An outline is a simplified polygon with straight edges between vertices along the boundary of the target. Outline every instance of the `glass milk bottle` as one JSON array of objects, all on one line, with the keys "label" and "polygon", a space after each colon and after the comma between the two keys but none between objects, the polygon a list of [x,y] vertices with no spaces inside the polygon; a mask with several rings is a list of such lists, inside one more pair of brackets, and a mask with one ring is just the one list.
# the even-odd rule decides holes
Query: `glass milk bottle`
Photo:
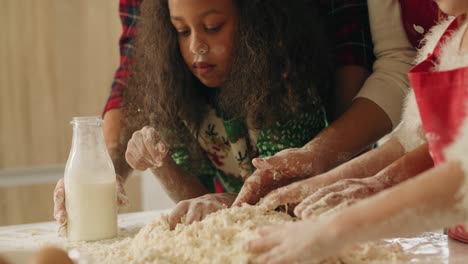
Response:
[{"label": "glass milk bottle", "polygon": [[73,136],[72,145],[66,166],[64,179],[65,189],[65,201],[68,219],[67,220],[67,236],[70,241],[90,241],[106,239],[116,237],[117,233],[117,217],[116,176],[112,162],[105,146],[102,126],[103,120],[99,117],[74,117],[71,123],[73,126]]}]

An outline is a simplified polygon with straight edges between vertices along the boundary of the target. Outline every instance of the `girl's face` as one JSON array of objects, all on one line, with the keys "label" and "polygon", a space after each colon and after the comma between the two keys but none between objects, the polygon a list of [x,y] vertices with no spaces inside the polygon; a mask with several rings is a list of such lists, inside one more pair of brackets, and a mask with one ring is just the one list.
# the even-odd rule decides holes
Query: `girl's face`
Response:
[{"label": "girl's face", "polygon": [[442,11],[448,15],[455,16],[456,16],[468,13],[468,0],[434,0]]},{"label": "girl's face", "polygon": [[229,73],[233,58],[233,46],[234,38],[237,28],[238,16],[236,8],[232,0],[168,0],[171,21],[178,35],[179,48],[186,64],[194,75],[205,85],[209,87],[218,87],[222,85]]}]

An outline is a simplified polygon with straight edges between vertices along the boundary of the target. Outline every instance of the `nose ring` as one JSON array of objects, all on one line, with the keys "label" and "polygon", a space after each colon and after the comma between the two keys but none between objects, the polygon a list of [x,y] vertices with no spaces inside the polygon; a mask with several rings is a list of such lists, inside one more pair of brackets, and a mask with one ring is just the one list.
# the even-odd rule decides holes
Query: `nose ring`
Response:
[{"label": "nose ring", "polygon": [[207,53],[207,49],[205,48],[200,48],[198,51],[198,55],[203,55]]},{"label": "nose ring", "polygon": [[207,44],[203,43],[199,43],[198,47],[195,47],[193,51],[194,54],[199,55],[204,55],[208,53],[209,49]]}]

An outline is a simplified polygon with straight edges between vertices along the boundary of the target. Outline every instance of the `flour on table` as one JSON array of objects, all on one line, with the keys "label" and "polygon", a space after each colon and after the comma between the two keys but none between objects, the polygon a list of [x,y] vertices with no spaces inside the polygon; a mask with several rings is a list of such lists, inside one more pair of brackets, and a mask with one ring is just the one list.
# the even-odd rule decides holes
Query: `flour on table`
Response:
[{"label": "flour on table", "polygon": [[[247,263],[256,256],[243,251],[243,245],[248,241],[257,237],[255,230],[259,226],[280,224],[293,221],[291,217],[284,213],[272,211],[267,212],[256,206],[244,206],[242,207],[228,208],[209,215],[202,221],[187,225],[178,225],[175,230],[171,231],[165,215],[160,216],[139,231],[128,236],[106,241],[70,243],[65,247],[70,248],[78,248],[81,252],[90,256],[95,263],[109,264],[130,263]],[[339,256],[329,258],[318,263],[321,264],[349,264],[372,263],[402,263],[403,249],[396,243],[379,242],[362,244],[346,250]]]}]

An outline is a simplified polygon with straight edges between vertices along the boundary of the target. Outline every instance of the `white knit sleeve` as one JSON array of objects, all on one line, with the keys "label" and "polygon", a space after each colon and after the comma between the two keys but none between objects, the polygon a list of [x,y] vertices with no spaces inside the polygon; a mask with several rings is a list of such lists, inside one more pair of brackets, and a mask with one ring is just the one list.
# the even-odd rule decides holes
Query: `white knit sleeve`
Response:
[{"label": "white knit sleeve", "polygon": [[407,77],[407,73],[412,66],[416,55],[416,51],[407,38],[404,28],[401,16],[400,4],[398,0],[368,0],[369,17],[376,60],[373,66],[373,72],[355,98],[366,98],[374,102],[382,108],[391,120],[394,128],[400,121],[404,99],[409,87],[409,82]]}]

